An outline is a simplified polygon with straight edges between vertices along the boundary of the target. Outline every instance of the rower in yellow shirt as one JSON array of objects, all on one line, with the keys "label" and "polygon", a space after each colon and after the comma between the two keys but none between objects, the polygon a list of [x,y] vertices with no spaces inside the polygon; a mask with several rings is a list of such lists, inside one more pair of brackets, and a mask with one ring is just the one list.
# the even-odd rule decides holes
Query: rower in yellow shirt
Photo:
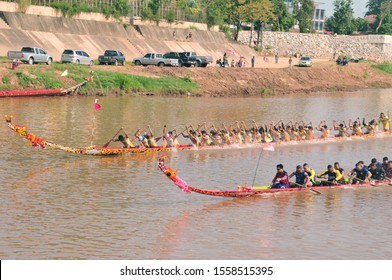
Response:
[{"label": "rower in yellow shirt", "polygon": [[362,130],[359,118],[353,123],[352,124],[350,119],[349,122],[349,127],[352,131],[352,135],[354,136],[354,135],[358,136],[362,136],[363,133]]},{"label": "rower in yellow shirt", "polygon": [[389,131],[390,127],[390,121],[389,116],[385,116],[384,113],[381,113],[379,119],[379,123],[382,123],[383,127],[384,132],[385,131]]},{"label": "rower in yellow shirt", "polygon": [[337,184],[338,181],[343,177],[339,170],[336,170],[332,165],[328,165],[326,170],[318,174],[317,173],[317,178],[319,178],[326,177],[327,181],[323,181],[322,180],[321,185],[325,186],[329,186]]}]

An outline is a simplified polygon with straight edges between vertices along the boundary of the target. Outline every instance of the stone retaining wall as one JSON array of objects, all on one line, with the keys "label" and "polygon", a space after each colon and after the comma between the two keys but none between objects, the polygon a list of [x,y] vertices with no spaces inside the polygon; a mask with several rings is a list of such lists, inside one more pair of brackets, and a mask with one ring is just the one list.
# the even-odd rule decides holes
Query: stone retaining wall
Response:
[{"label": "stone retaining wall", "polygon": [[[379,61],[392,61],[392,36],[380,35],[355,36],[337,35],[338,36],[319,34],[289,33],[283,32],[267,32],[263,32],[262,44],[264,50],[268,50],[272,53],[277,53],[288,56],[296,53],[309,56],[323,58],[333,58],[335,52],[335,57],[342,53],[344,53],[354,58],[364,58]],[[250,36],[250,31],[243,31],[239,33],[239,41],[243,43],[249,44]],[[254,32],[252,40],[253,47],[257,34]]]}]

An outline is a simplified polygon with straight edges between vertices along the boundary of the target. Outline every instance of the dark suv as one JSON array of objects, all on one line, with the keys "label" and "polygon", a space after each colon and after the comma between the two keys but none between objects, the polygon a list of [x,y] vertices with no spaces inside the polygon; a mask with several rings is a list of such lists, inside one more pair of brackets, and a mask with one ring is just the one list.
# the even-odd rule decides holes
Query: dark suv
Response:
[{"label": "dark suv", "polygon": [[186,66],[186,67],[195,66],[196,64],[196,59],[193,57],[187,57],[184,53],[180,52],[168,52],[163,55],[164,58],[173,59],[178,59],[178,65],[179,67]]},{"label": "dark suv", "polygon": [[109,64],[116,65],[116,66],[120,64],[123,65],[125,65],[125,58],[124,54],[120,51],[116,50],[106,50],[104,53],[104,55],[100,55],[98,58],[99,62],[100,65],[105,64],[111,65]]}]

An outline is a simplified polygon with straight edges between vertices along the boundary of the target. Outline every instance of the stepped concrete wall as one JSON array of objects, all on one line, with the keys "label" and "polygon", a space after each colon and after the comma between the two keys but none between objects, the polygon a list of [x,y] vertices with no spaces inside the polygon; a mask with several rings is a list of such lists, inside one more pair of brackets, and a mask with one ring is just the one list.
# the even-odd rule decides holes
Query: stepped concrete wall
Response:
[{"label": "stepped concrete wall", "polygon": [[[140,33],[147,39],[148,38],[158,39],[168,41],[189,41],[203,43],[201,42],[222,43],[222,44],[227,43],[225,36],[222,32],[215,32],[204,30],[183,29],[175,28],[168,27],[164,28],[156,26],[152,26],[138,25],[137,28]],[[186,38],[190,31],[193,37],[189,39]],[[175,32],[175,36],[173,36],[173,32]]]},{"label": "stepped concrete wall", "polygon": [[91,21],[87,20],[72,19],[60,17],[40,16],[28,14],[8,12],[2,12],[4,21],[12,28],[23,30],[59,33],[85,35],[109,35],[113,37],[124,37],[128,35],[125,29],[121,24],[110,22]]},{"label": "stepped concrete wall", "polygon": [[[124,26],[118,23],[75,19],[0,11],[0,20],[4,19],[4,26],[0,24],[0,56],[6,56],[9,50],[19,50],[24,46],[34,46],[41,47],[51,54],[55,61],[59,61],[64,49],[82,49],[95,59],[107,49],[119,49],[125,54],[128,61],[141,56],[148,52],[164,53],[170,51],[194,51],[201,55],[211,55],[214,61],[222,57],[230,48],[235,54],[231,56],[237,61],[241,55],[250,58],[256,53],[247,46],[234,43],[230,44],[225,38],[223,33],[204,30],[188,30],[177,28],[143,25],[137,26]],[[192,31],[192,40],[185,40],[186,33]],[[176,31],[176,38],[173,38],[173,31]]]}]

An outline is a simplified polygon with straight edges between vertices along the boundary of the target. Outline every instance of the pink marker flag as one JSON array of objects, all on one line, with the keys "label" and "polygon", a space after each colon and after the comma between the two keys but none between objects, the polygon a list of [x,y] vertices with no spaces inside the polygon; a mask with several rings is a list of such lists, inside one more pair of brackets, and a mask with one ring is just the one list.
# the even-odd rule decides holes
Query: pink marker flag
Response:
[{"label": "pink marker flag", "polygon": [[95,107],[94,105],[95,110],[98,110],[96,111],[101,110],[102,106],[98,103],[98,99],[95,99]]}]

